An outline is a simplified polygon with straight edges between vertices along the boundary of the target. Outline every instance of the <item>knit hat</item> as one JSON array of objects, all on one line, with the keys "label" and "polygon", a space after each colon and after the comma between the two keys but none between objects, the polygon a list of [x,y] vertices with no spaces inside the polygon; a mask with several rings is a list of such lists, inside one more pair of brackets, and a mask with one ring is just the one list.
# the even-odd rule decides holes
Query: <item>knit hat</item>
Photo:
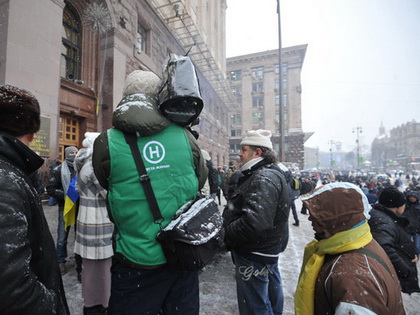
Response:
[{"label": "knit hat", "polygon": [[78,149],[77,148],[73,146],[68,146],[70,147],[66,147],[65,150],[65,158],[67,158],[68,157],[70,153],[74,152],[78,152]]},{"label": "knit hat", "polygon": [[272,134],[269,130],[258,129],[260,130],[249,130],[246,135],[242,140],[240,144],[241,146],[246,145],[261,147],[265,147],[270,149],[274,149],[272,143],[270,139]]},{"label": "knit hat", "polygon": [[128,95],[137,93],[154,94],[157,99],[157,94],[161,81],[159,77],[155,73],[148,71],[139,70],[135,70],[128,75],[125,82],[123,92],[123,97],[126,97]]},{"label": "knit hat", "polygon": [[26,134],[39,132],[40,127],[40,106],[35,96],[28,91],[11,85],[0,85],[0,131],[3,131],[18,137]]},{"label": "knit hat", "polygon": [[383,189],[378,198],[378,203],[388,208],[398,208],[405,204],[406,203],[405,194],[400,191],[396,188],[392,187],[388,187]]}]

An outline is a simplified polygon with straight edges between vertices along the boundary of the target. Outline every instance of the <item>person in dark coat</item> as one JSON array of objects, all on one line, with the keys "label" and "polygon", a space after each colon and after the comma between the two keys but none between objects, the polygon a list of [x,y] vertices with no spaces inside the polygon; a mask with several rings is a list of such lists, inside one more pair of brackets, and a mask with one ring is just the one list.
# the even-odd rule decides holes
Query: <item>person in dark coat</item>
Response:
[{"label": "person in dark coat", "polygon": [[54,242],[44,215],[40,201],[29,175],[36,171],[45,161],[29,148],[30,142],[34,139],[34,135],[40,128],[40,108],[37,99],[28,91],[9,85],[0,85],[0,237],[0,313],[4,315],[11,314],[29,314],[33,315],[64,314],[70,314],[67,304],[59,268],[57,263]]},{"label": "person in dark coat", "polygon": [[243,176],[239,178],[238,185],[228,202],[223,213],[225,232],[225,241],[227,248],[231,252],[236,271],[237,297],[240,314],[281,314],[283,310],[283,292],[280,273],[278,265],[278,257],[286,248],[289,234],[288,225],[289,208],[288,201],[288,185],[282,172],[276,162],[276,158],[272,149],[271,132],[266,130],[253,130],[248,132],[241,143],[241,150],[239,154],[242,164],[240,170]]},{"label": "person in dark coat", "polygon": [[416,262],[417,262],[414,245],[409,236],[404,230],[408,223],[408,219],[401,216],[404,213],[406,202],[404,194],[394,187],[388,187],[383,189],[379,197],[378,201],[370,212],[371,217],[369,223],[373,237],[383,248],[389,257],[396,271],[401,284],[402,292],[410,294],[416,292],[420,292],[418,281]]},{"label": "person in dark coat", "polygon": [[[308,177],[304,177],[301,183],[300,195],[304,195],[308,193],[316,187],[313,185],[313,181]],[[308,215],[308,211],[306,206],[305,203],[302,203],[301,213],[306,215],[307,213]]]},{"label": "person in dark coat", "polygon": [[406,218],[410,221],[407,227],[406,225],[406,232],[410,234],[413,242],[415,246],[415,252],[418,259],[420,255],[420,204],[419,199],[420,201],[420,196],[419,192],[411,190],[406,193],[406,200],[407,198],[406,208],[402,216]]},{"label": "person in dark coat", "polygon": [[[70,228],[65,229],[64,216],[64,207],[66,194],[71,181],[76,175],[73,164],[78,150],[75,146],[70,146],[65,149],[65,161],[52,169],[50,173],[49,180],[46,189],[49,195],[58,201],[58,214],[57,237],[57,258],[62,274],[67,272],[65,264],[67,257],[67,241]],[[82,261],[81,257],[79,255],[75,255],[76,263],[76,269],[78,280],[81,281]]]}]

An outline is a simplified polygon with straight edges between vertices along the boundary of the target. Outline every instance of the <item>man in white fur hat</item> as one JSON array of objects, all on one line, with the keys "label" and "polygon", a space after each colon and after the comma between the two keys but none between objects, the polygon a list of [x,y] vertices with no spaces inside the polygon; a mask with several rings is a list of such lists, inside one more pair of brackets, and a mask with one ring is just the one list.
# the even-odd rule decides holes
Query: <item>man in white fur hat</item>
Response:
[{"label": "man in white fur hat", "polygon": [[278,264],[278,256],[286,247],[288,240],[288,219],[289,213],[287,184],[284,175],[276,163],[276,159],[271,140],[271,132],[267,130],[250,130],[243,139],[239,155],[242,164],[240,169],[242,173],[236,189],[233,193],[223,213],[225,228],[225,242],[232,255],[236,270],[237,295],[240,314],[282,314],[283,308],[283,296],[281,280]]},{"label": "man in white fur hat", "polygon": [[115,252],[112,270],[111,291],[108,314],[199,314],[199,294],[198,273],[170,269],[166,264],[166,260],[161,247],[155,238],[161,228],[154,220],[143,188],[139,181],[139,177],[130,148],[125,139],[125,134],[136,134],[138,147],[142,155],[145,166],[163,217],[162,228],[166,227],[175,213],[184,203],[195,198],[207,179],[207,170],[204,159],[194,137],[190,131],[177,125],[161,114],[157,105],[157,95],[160,84],[160,78],[152,72],[138,70],[128,75],[124,87],[123,98],[114,111],[112,123],[114,127],[103,133],[95,140],[93,154],[93,165],[95,174],[100,184],[108,191],[107,200],[111,219],[115,225],[114,248]]}]

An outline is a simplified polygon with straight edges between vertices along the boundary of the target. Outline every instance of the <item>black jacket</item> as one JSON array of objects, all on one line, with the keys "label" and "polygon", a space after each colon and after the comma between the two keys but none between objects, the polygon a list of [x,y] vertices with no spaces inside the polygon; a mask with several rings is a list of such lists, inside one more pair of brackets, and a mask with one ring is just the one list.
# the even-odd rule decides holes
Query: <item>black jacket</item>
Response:
[{"label": "black jacket", "polygon": [[223,214],[225,229],[225,242],[229,249],[241,251],[253,251],[266,252],[273,248],[278,248],[280,252],[284,250],[287,244],[289,235],[288,228],[288,218],[289,214],[288,199],[288,189],[286,181],[278,166],[274,164],[268,164],[263,160],[255,165],[249,170],[242,172],[243,176],[239,178],[238,186],[232,195],[224,210]]},{"label": "black jacket", "polygon": [[[64,209],[65,194],[62,183],[61,176],[61,172],[62,164],[60,164],[52,169],[50,172],[48,183],[46,187],[47,193],[48,193],[50,197],[52,197],[56,199],[58,203],[59,209]],[[76,175],[75,171],[73,167],[69,167],[70,173],[70,177],[72,180],[75,175]],[[66,163],[65,161],[62,163]]]},{"label": "black jacket", "polygon": [[31,314],[35,315],[60,314],[69,314],[61,277],[56,257],[55,246],[36,191],[28,176],[43,164],[43,160],[25,145],[14,137],[0,132],[0,264],[1,268],[0,277],[0,314]]},{"label": "black jacket", "polygon": [[373,237],[383,248],[389,257],[394,267],[400,281],[402,291],[406,293],[420,292],[418,281],[416,264],[412,261],[415,257],[415,250],[414,245],[409,236],[404,229],[408,222],[406,218],[398,216],[391,210],[377,203],[370,212],[371,218],[369,219],[369,223]]},{"label": "black jacket", "polygon": [[[407,200],[406,208],[402,216],[408,219],[409,223],[407,227],[406,226],[406,231],[410,234],[420,234],[420,204],[419,199],[420,201],[419,193],[416,191],[411,191],[407,193],[406,192]],[[413,196],[417,198],[417,202],[412,203],[408,199],[409,196]]]}]

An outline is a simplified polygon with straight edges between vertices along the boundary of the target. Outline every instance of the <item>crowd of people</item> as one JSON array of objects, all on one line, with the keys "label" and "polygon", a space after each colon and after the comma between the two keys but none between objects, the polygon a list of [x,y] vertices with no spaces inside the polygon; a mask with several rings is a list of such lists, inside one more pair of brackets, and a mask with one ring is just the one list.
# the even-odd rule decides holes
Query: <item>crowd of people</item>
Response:
[{"label": "crowd of people", "polygon": [[[176,270],[167,266],[165,256],[156,236],[183,204],[204,194],[222,204],[222,195],[226,202],[222,212],[224,223],[224,249],[230,251],[235,271],[238,308],[240,314],[282,314],[284,301],[281,276],[278,265],[279,257],[288,245],[290,209],[293,215],[294,226],[299,227],[299,216],[306,216],[312,223],[315,239],[306,246],[295,296],[295,314],[404,314],[401,292],[409,293],[420,292],[416,266],[420,253],[420,216],[419,187],[416,177],[406,178],[407,190],[399,180],[382,182],[363,177],[343,178],[299,177],[277,160],[269,130],[250,130],[242,138],[238,161],[226,166],[215,166],[208,152],[199,147],[196,133],[176,115],[176,123],[170,114],[175,110],[170,103],[165,111],[158,101],[162,83],[158,76],[149,71],[138,70],[129,74],[124,85],[123,97],[113,113],[113,127],[101,133],[87,132],[81,148],[67,147],[64,152],[64,161],[51,169],[46,191],[57,203],[58,224],[55,245],[43,212],[33,175],[44,162],[29,146],[40,126],[40,109],[37,99],[28,91],[9,85],[0,85],[0,261],[3,267],[0,273],[0,308],[2,314],[69,314],[61,276],[66,273],[67,243],[70,227],[74,225],[77,278],[81,283],[85,314],[199,314],[199,280],[197,271]],[[149,181],[163,217],[162,221],[156,223],[150,210],[145,181]],[[148,177],[140,179],[129,141],[133,141],[142,154]],[[299,197],[303,204],[299,215],[294,202]]]}]

